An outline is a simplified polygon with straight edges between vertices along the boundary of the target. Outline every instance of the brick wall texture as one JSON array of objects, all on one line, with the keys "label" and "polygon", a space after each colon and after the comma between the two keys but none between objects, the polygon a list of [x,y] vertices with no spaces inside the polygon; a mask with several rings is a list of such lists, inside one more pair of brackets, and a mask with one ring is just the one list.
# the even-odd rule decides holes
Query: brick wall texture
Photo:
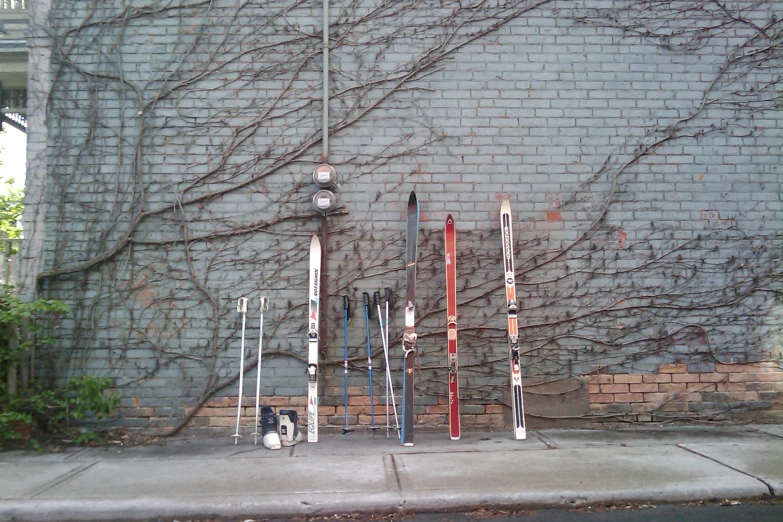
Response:
[{"label": "brick wall texture", "polygon": [[[530,388],[568,378],[586,387],[583,418],[649,420],[674,412],[690,418],[780,406],[780,231],[783,227],[779,40],[781,4],[773,1],[737,2],[731,14],[694,2],[673,2],[646,9],[647,2],[484,2],[475,10],[466,2],[400,2],[393,8],[359,0],[332,2],[329,161],[339,172],[338,209],[329,216],[322,349],[322,424],[342,424],[343,294],[351,298],[354,311],[348,327],[350,422],[368,424],[369,405],[362,292],[393,288],[390,366],[398,387],[404,278],[404,211],[410,190],[418,192],[421,208],[417,302],[421,377],[416,386],[418,422],[437,426],[445,423],[445,326],[442,229],[448,213],[456,220],[460,375],[464,426],[501,427],[507,414],[508,362],[499,226],[500,201],[510,197],[514,221],[523,374]],[[50,330],[56,342],[41,353],[42,367],[59,378],[84,373],[110,376],[123,397],[118,422],[137,428],[173,427],[196,408],[188,426],[228,427],[236,401],[240,323],[235,299],[249,296],[246,390],[254,391],[259,322],[256,298],[265,293],[272,303],[265,316],[262,394],[266,403],[302,409],[306,383],[307,244],[322,222],[310,203],[317,189],[310,175],[321,159],[321,2],[210,2],[208,6],[137,2],[101,7],[80,0],[52,7],[51,93],[48,100],[44,256],[40,293],[70,302],[74,311]],[[375,318],[371,319],[376,419],[383,408],[383,354]],[[528,398],[537,415],[558,417],[557,410],[537,409],[533,390]]]}]

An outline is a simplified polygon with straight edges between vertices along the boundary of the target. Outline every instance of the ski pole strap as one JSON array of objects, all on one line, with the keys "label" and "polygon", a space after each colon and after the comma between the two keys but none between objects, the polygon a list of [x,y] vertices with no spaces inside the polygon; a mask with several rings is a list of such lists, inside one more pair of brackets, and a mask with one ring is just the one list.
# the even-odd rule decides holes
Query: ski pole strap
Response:
[{"label": "ski pole strap", "polygon": [[260,310],[261,312],[265,311],[269,309],[269,298],[265,296],[261,296],[263,297],[260,297]]},{"label": "ski pole strap", "polygon": [[242,313],[244,313],[243,314],[247,312],[247,303],[248,301],[246,297],[240,297],[237,302],[237,312]]}]

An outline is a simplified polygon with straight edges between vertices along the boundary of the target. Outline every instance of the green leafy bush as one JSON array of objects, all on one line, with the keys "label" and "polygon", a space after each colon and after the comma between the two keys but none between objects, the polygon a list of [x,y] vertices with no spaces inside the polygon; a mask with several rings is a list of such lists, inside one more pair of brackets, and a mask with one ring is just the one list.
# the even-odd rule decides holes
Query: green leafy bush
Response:
[{"label": "green leafy bush", "polygon": [[13,188],[13,180],[0,178],[0,237],[17,238],[21,237],[22,230],[20,224],[23,207],[23,191]]},{"label": "green leafy bush", "polygon": [[[32,302],[24,302],[15,295],[12,287],[6,285],[0,291],[0,442],[20,437],[18,428],[20,424],[31,428],[34,437],[56,438],[71,437],[74,430],[74,422],[88,419],[90,414],[99,419],[106,417],[119,404],[119,394],[106,395],[106,390],[111,387],[110,379],[91,376],[70,378],[62,388],[45,389],[33,386],[12,395],[5,378],[11,369],[20,365],[26,353],[35,348],[52,342],[50,338],[36,336],[41,331],[40,322],[42,318],[55,316],[69,312],[70,308],[60,301],[40,299]],[[78,433],[73,440],[79,444],[98,439],[92,431]],[[32,447],[38,447],[38,441],[33,438]],[[18,332],[27,333],[19,339]]]}]

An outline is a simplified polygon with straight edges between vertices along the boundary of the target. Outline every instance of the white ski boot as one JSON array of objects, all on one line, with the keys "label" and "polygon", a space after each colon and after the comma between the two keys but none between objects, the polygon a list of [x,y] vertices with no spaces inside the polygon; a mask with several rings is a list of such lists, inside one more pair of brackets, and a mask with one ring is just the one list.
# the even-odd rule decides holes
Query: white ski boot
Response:
[{"label": "white ski boot", "polygon": [[279,424],[281,444],[286,447],[294,445],[304,440],[304,433],[299,431],[297,423],[297,415],[296,411],[290,410],[280,410],[279,415]]}]

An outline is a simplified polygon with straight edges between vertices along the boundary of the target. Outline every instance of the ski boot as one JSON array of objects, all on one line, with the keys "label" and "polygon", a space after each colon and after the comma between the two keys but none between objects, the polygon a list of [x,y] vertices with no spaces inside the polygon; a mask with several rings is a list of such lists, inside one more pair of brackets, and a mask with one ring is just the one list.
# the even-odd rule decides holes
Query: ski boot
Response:
[{"label": "ski boot", "polygon": [[296,411],[290,410],[280,410],[279,415],[279,428],[280,438],[282,446],[292,446],[304,440],[304,433],[299,431],[297,423],[297,415]]},{"label": "ski boot", "polygon": [[264,446],[269,449],[276,450],[281,448],[281,441],[277,429],[277,417],[271,407],[263,406],[260,410],[260,418],[261,431]]}]

